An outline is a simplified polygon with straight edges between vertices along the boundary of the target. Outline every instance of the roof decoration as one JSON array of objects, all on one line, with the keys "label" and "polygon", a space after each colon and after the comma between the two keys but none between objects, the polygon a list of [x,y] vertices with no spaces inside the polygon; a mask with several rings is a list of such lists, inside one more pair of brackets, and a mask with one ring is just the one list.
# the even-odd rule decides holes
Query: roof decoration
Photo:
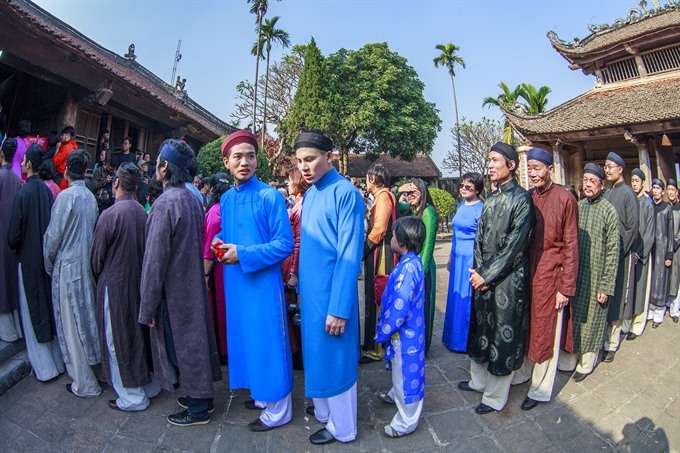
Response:
[{"label": "roof decoration", "polygon": [[[657,0],[653,1],[655,7],[649,8],[646,0],[639,1],[639,8],[631,8],[628,13],[627,17],[624,19],[619,18],[611,24],[592,24],[587,27],[592,34],[583,39],[575,38],[570,42],[563,40],[553,31],[548,31],[547,35],[553,46],[559,51],[564,51],[567,53],[583,53],[611,44],[610,39],[603,38],[603,36],[623,29],[628,26],[642,22],[648,19],[657,18],[667,13],[680,10],[680,0],[667,0],[665,5],[661,6]],[[638,36],[647,32],[651,29],[657,29],[660,24],[650,23],[648,27],[635,27],[635,30],[629,30],[633,36]],[[618,40],[622,38],[617,36]]]}]

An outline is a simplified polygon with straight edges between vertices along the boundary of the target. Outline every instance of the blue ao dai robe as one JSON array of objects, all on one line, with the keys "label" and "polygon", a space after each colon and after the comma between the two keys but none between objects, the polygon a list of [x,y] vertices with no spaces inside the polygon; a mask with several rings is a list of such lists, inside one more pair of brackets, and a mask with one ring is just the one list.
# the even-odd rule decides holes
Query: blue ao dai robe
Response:
[{"label": "blue ao dai robe", "polygon": [[249,388],[253,398],[260,401],[279,401],[290,393],[293,387],[293,373],[287,327],[287,314],[280,268],[282,262],[293,250],[294,244],[284,198],[275,189],[254,177],[238,187],[233,187],[223,195],[220,202],[222,229],[218,236],[223,242],[236,244],[239,263],[224,266],[224,284],[227,309],[227,330],[230,388]]},{"label": "blue ao dai robe", "polygon": [[[398,264],[390,274],[381,302],[381,309],[377,327],[376,342],[385,343],[397,334],[401,342],[402,369],[404,402],[410,404],[422,400],[424,396],[425,380],[425,316],[424,311],[425,289],[425,276],[422,262],[419,256],[412,251],[402,256]],[[385,359],[389,360],[395,356],[393,345],[389,342],[386,348]]]},{"label": "blue ao dai robe", "polygon": [[[305,364],[305,393],[310,398],[327,398],[338,395],[350,389],[356,382],[358,373],[359,345],[358,294],[357,280],[359,276],[364,242],[364,224],[365,204],[363,198],[357,189],[333,168],[305,193],[302,212],[299,264],[299,284],[303,353]],[[325,329],[326,319],[329,314],[346,320],[344,334],[330,336]]]}]

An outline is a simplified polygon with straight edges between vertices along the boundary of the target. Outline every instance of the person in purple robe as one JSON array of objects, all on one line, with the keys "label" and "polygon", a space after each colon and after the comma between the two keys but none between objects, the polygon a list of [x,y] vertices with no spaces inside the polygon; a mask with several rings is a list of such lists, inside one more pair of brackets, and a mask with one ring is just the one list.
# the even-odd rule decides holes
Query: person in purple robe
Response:
[{"label": "person in purple robe", "polygon": [[15,196],[21,187],[21,180],[13,170],[12,161],[17,150],[17,139],[9,138],[2,143],[0,150],[0,237],[3,241],[0,241],[0,341],[13,342],[22,337],[17,310],[18,306],[18,263],[15,251],[9,248],[6,240],[13,201]]},{"label": "person in purple robe", "polygon": [[202,242],[204,215],[201,203],[184,185],[190,179],[188,166],[195,153],[185,142],[169,139],[162,143],[156,168],[156,178],[163,183],[163,194],[154,201],[146,225],[146,245],[142,267],[140,307],[138,321],[149,326],[154,374],[161,388],[172,392],[178,379],[177,370],[186,396],[178,398],[177,403],[186,410],[167,416],[168,423],[178,426],[189,426],[209,423],[213,409],[214,381],[219,381],[222,377],[208,303],[203,267]]},{"label": "person in purple robe", "polygon": [[97,319],[102,361],[102,373],[119,397],[107,403],[111,409],[127,411],[140,411],[148,408],[149,400],[160,392],[160,388],[151,379],[148,349],[144,330],[148,327],[128,320],[135,319],[139,311],[141,269],[145,246],[145,227],[147,219],[147,213],[134,197],[137,186],[141,180],[141,171],[133,163],[125,162],[118,168],[112,188],[116,203],[101,213],[95,229],[90,252],[90,263],[97,288]]}]

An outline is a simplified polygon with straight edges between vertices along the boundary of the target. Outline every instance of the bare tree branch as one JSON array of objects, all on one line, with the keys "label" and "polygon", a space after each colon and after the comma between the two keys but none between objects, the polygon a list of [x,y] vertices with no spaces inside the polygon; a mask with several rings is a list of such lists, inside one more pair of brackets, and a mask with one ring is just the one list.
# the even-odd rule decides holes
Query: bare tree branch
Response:
[{"label": "bare tree branch", "polygon": [[503,138],[503,124],[499,121],[483,117],[480,122],[467,121],[464,117],[459,127],[460,133],[461,167],[459,167],[457,134],[455,132],[455,128],[451,128],[453,149],[448,151],[442,165],[444,168],[455,171],[462,167],[463,173],[468,172],[477,172],[482,174],[486,174],[486,160],[491,146]]}]

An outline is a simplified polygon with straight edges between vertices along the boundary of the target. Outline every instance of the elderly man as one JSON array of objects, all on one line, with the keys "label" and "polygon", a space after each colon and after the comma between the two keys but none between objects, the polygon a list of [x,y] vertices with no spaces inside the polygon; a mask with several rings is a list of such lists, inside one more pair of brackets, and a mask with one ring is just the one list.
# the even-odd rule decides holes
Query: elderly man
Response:
[{"label": "elderly man", "polygon": [[289,344],[285,298],[280,271],[281,262],[293,251],[293,238],[284,200],[274,188],[260,181],[255,174],[258,144],[255,136],[246,129],[232,133],[226,138],[221,146],[224,165],[234,178],[234,186],[222,196],[220,203],[222,229],[212,242],[212,247],[224,265],[225,297],[227,308],[227,325],[230,383],[232,389],[245,388],[250,389],[253,400],[246,400],[245,407],[255,410],[263,409],[259,417],[249,424],[250,431],[263,432],[284,425],[292,419],[293,370]]},{"label": "elderly man", "polygon": [[665,185],[663,181],[655,178],[652,182],[652,195],[655,216],[654,245],[652,249],[652,275],[650,285],[650,296],[648,318],[653,321],[652,328],[657,328],[663,321],[669,296],[669,287],[672,261],[674,256],[674,219],[670,204],[663,200]]},{"label": "elderly man", "polygon": [[468,352],[471,359],[471,380],[459,382],[458,387],[465,391],[483,392],[482,401],[474,410],[480,415],[502,410],[507,402],[510,387],[514,372],[522,366],[526,345],[529,322],[529,252],[528,248],[530,234],[535,221],[535,216],[531,197],[515,180],[519,157],[514,147],[498,141],[491,149],[488,158],[489,176],[496,189],[486,201],[478,224],[474,248],[474,269],[470,269],[471,275],[470,281],[474,290],[471,325],[468,340]]},{"label": "elderly man", "polygon": [[310,436],[312,444],[325,444],[335,441],[352,442],[357,436],[357,384],[359,349],[358,291],[357,285],[363,250],[365,204],[359,191],[333,168],[333,143],[327,135],[320,131],[308,131],[298,135],[294,144],[298,168],[306,181],[313,185],[305,194],[302,211],[299,258],[299,288],[301,307],[303,357],[305,361],[305,394],[313,398],[314,406],[306,411],[327,425]]},{"label": "elderly man", "polygon": [[603,196],[613,205],[618,215],[621,245],[619,265],[614,293],[608,303],[607,327],[604,339],[604,351],[603,362],[609,362],[613,361],[620,342],[622,322],[633,318],[634,297],[635,291],[634,285],[635,267],[634,255],[639,225],[639,213],[638,202],[631,188],[625,182],[623,177],[625,168],[625,164],[622,158],[614,152],[610,152],[606,159],[604,168],[607,180],[613,185]]},{"label": "elderly man", "polygon": [[562,363],[572,362],[564,369],[576,367],[576,371],[572,377],[574,381],[579,382],[586,378],[594,369],[602,343],[602,339],[605,332],[608,309],[607,303],[614,292],[617,271],[620,253],[620,244],[617,213],[613,206],[602,196],[605,174],[602,167],[594,163],[587,163],[584,168],[584,173],[582,182],[585,198],[579,201],[579,263],[576,293],[572,303],[573,321],[573,343],[572,354],[564,353],[565,359]]},{"label": "elderly man", "polygon": [[207,297],[207,287],[204,280],[202,251],[203,209],[199,202],[183,185],[190,180],[188,166],[195,153],[186,143],[171,139],[162,143],[156,168],[156,178],[163,183],[163,193],[155,200],[146,223],[146,241],[141,278],[141,298],[138,321],[149,326],[154,374],[161,388],[172,391],[177,381],[176,369],[181,373],[181,383],[186,396],[178,399],[178,404],[186,410],[168,416],[166,421],[177,426],[189,426],[209,423],[214,408],[213,399],[214,391],[213,382],[222,378]]},{"label": "elderly man", "polygon": [[36,378],[41,381],[49,381],[64,372],[64,364],[56,333],[52,300],[50,279],[45,270],[43,251],[43,236],[49,224],[53,200],[51,191],[38,176],[38,169],[45,158],[41,145],[33,144],[28,149],[21,164],[22,171],[26,176],[26,183],[19,191],[13,202],[8,233],[8,241],[10,248],[16,251],[19,261],[19,299],[22,322],[28,356]]},{"label": "elderly man", "polygon": [[95,306],[95,288],[89,264],[89,251],[98,214],[97,204],[93,195],[85,185],[84,177],[89,163],[89,156],[84,150],[77,150],[68,155],[64,177],[70,186],[61,192],[53,205],[51,219],[44,237],[44,259],[46,271],[52,278],[52,294],[59,342],[68,374],[73,379],[73,383],[66,386],[68,391],[79,397],[97,397],[102,391],[91,367],[101,361]]},{"label": "elderly man", "polygon": [[528,359],[525,364],[535,363],[531,377],[531,386],[527,396],[521,406],[524,411],[535,408],[539,402],[546,402],[550,400],[557,368],[563,323],[563,314],[568,308],[569,299],[575,295],[578,269],[578,211],[577,202],[573,195],[564,188],[553,183],[551,177],[554,170],[552,153],[536,148],[528,151],[527,161],[528,175],[533,187],[529,192],[536,211],[536,226],[532,232],[529,258],[531,285],[531,300],[530,333]]},{"label": "elderly man", "polygon": [[651,269],[650,256],[654,241],[655,218],[653,206],[644,190],[645,174],[639,168],[632,169],[631,185],[639,204],[639,227],[634,255],[635,265],[635,288],[633,314],[632,320],[624,320],[622,324],[622,332],[626,334],[626,340],[630,341],[634,340],[643,333],[646,324],[649,298],[649,283],[651,276]]}]

